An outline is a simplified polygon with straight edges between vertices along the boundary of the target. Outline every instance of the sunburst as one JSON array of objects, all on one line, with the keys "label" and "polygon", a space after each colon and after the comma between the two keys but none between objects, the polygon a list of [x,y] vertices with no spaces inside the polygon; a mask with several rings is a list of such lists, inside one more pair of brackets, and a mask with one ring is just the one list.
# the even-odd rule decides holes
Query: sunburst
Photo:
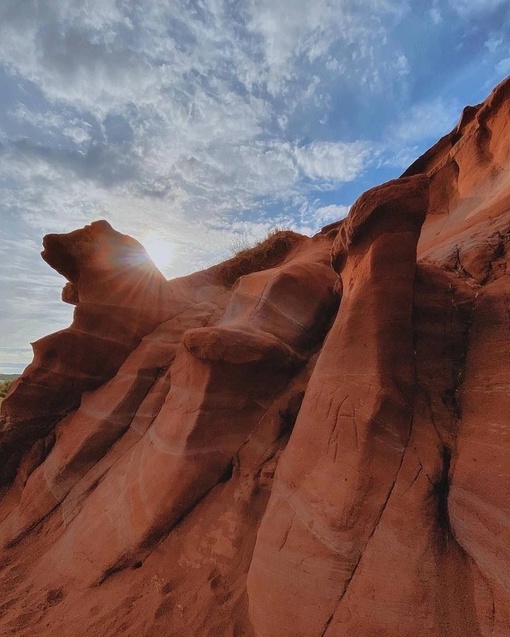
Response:
[{"label": "sunburst", "polygon": [[172,264],[175,254],[175,245],[170,241],[153,232],[151,232],[141,241],[148,254],[154,263],[163,274],[166,274]]}]

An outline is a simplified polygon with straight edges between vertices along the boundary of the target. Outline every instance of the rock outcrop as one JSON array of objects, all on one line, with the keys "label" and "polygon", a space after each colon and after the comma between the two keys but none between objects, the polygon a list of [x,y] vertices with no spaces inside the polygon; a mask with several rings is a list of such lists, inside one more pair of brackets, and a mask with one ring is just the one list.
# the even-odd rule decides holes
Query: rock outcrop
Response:
[{"label": "rock outcrop", "polygon": [[260,527],[248,579],[250,613],[257,635],[294,635],[296,622],[305,635],[335,634],[328,627],[347,591],[382,517],[396,484],[412,429],[415,376],[412,315],[417,243],[428,204],[428,178],[420,175],[384,184],[361,197],[340,229],[333,244],[332,255],[343,282],[342,308],[329,334],[309,383],[290,441],[281,457],[267,510]]},{"label": "rock outcrop", "polygon": [[346,218],[310,238],[284,232],[216,267],[167,282],[137,242],[100,221],[74,233],[45,237],[43,258],[67,279],[62,299],[76,305],[72,327],[34,343],[34,360],[4,400],[0,414],[0,455],[1,635],[235,637],[416,637],[501,637],[510,635],[510,276],[510,81],[505,81],[481,105],[465,108],[457,127],[420,158],[401,177],[362,194]]}]

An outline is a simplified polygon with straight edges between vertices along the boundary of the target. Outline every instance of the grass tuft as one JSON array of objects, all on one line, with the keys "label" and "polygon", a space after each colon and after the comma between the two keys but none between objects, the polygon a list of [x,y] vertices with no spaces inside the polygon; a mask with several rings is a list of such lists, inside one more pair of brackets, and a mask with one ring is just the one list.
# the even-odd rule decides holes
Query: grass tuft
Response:
[{"label": "grass tuft", "polygon": [[305,238],[301,235],[289,230],[282,230],[275,228],[269,232],[266,238],[251,247],[246,247],[243,239],[241,239],[240,249],[235,250],[234,256],[218,266],[218,278],[226,287],[231,287],[241,276],[271,268],[282,262],[291,251],[295,247]]}]

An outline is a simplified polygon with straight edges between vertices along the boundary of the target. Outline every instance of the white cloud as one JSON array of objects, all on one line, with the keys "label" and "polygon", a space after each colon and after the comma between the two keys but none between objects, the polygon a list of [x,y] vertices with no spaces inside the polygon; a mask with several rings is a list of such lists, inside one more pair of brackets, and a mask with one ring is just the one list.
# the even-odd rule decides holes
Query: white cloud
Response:
[{"label": "white cloud", "polygon": [[[165,273],[174,277],[223,259],[232,235],[244,228],[250,237],[261,238],[274,224],[310,234],[347,212],[345,205],[323,205],[324,192],[340,189],[382,160],[381,147],[369,141],[370,105],[389,102],[409,93],[415,58],[406,56],[395,28],[407,15],[412,4],[395,0],[367,0],[362,3],[325,0],[251,0],[231,4],[220,0],[128,2],[116,0],[56,0],[45,3],[35,0],[2,0],[0,7],[0,59],[20,103],[8,112],[0,130],[0,195],[2,219],[17,219],[38,243],[45,232],[66,232],[98,218],[107,218],[115,227],[142,240],[154,232],[172,246],[172,258]],[[394,157],[423,139],[447,131],[452,108],[442,100],[414,107],[388,131],[389,146]],[[20,251],[20,268],[40,260],[33,251]],[[57,304],[61,282],[56,276],[52,284]],[[57,323],[64,316],[51,309]]]},{"label": "white cloud", "polygon": [[457,121],[460,109],[456,103],[448,103],[443,98],[438,98],[429,102],[423,102],[415,105],[401,115],[398,121],[388,129],[388,134],[389,138],[401,143],[410,144],[422,141],[427,139],[437,138],[445,134],[451,130]]},{"label": "white cloud", "polygon": [[486,13],[496,9],[507,2],[507,0],[449,0],[449,3],[453,10],[460,16],[464,18],[470,18],[477,14]]},{"label": "white cloud", "polygon": [[[38,242],[47,232],[66,232],[99,218],[107,218],[115,227],[142,240],[155,232],[173,248],[165,274],[175,277],[224,259],[232,236],[242,226],[253,241],[261,238],[275,225],[313,234],[335,210],[310,201],[310,194],[351,181],[364,170],[370,159],[369,143],[332,140],[310,143],[292,128],[292,116],[314,110],[327,122],[332,72],[337,82],[362,80],[368,93],[406,73],[406,59],[401,51],[386,47],[386,21],[398,22],[402,3],[371,0],[365,11],[345,3],[254,0],[238,7],[208,0],[196,4],[155,0],[137,11],[136,5],[109,0],[56,0],[52,2],[5,0],[0,4],[0,58],[12,79],[29,98],[9,112],[10,120],[24,135],[11,137],[7,126],[0,130],[0,156],[2,217],[17,218]],[[15,290],[2,280],[2,297],[11,297],[10,314],[25,317],[1,327],[10,337],[18,325],[16,351],[28,351],[26,343],[69,322],[69,308],[60,309],[61,278],[52,275],[43,299],[39,294],[23,308],[20,300],[29,288]],[[35,268],[42,273],[50,270],[35,252],[20,251],[19,281],[28,286],[27,272]],[[267,205],[274,207],[270,216],[264,213]]]},{"label": "white cloud", "polygon": [[395,64],[395,68],[399,76],[404,76],[410,74],[410,66],[407,57],[402,54],[397,57]]},{"label": "white cloud", "polygon": [[501,60],[497,63],[496,68],[497,72],[503,76],[510,74],[510,57],[508,57]]},{"label": "white cloud", "polygon": [[430,13],[431,21],[432,21],[434,25],[439,25],[442,21],[443,20],[441,11],[440,10],[437,6],[435,6],[430,9]]},{"label": "white cloud", "polygon": [[341,67],[346,74],[357,74],[365,61],[378,67],[385,62],[387,57],[374,53],[385,41],[386,31],[383,20],[398,22],[408,10],[407,3],[384,0],[367,0],[362,9],[344,2],[330,2],[326,0],[317,0],[312,3],[305,0],[283,0],[276,2],[269,0],[251,0],[249,28],[262,41],[268,89],[274,95],[281,93],[292,80],[298,61],[306,58],[311,65],[318,60],[326,60],[329,70],[337,70],[339,64],[334,52],[343,51],[342,58],[350,50],[354,50],[356,54],[350,65]]},{"label": "white cloud", "polygon": [[28,123],[32,126],[47,129],[59,129],[68,124],[68,119],[61,114],[51,111],[31,111],[25,104],[19,103],[16,109],[9,114],[19,121]]},{"label": "white cloud", "polygon": [[[360,77],[365,86],[374,86],[387,76],[398,77],[408,72],[408,61],[402,53],[379,55],[378,43],[386,41],[384,19],[397,22],[405,9],[404,3],[374,0],[362,11],[349,5],[321,0],[313,4],[286,0],[281,3],[256,0],[233,12],[214,0],[205,0],[195,7],[182,3],[150,2],[142,12],[112,0],[59,1],[46,5],[30,0],[21,9],[15,0],[5,0],[0,23],[0,53],[11,72],[35,84],[54,108],[39,112],[20,106],[15,114],[18,120],[79,146],[72,154],[28,142],[16,150],[36,165],[35,173],[44,172],[44,160],[52,172],[70,173],[110,189],[126,182],[131,195],[163,198],[182,214],[185,205],[189,214],[205,205],[212,210],[247,210],[258,197],[285,199],[295,194],[301,173],[315,181],[351,181],[364,167],[367,157],[365,145],[330,142],[306,146],[273,138],[267,133],[273,118],[281,132],[288,133],[289,114],[308,101],[322,111],[324,124],[330,107],[329,76],[321,65],[348,50],[352,63],[336,66],[336,72],[353,77],[364,67]],[[125,129],[124,142],[110,143],[108,122],[114,116]],[[95,120],[106,139],[98,141],[88,122]],[[285,100],[277,108],[265,90]],[[310,69],[298,68],[304,59]],[[89,209],[96,206],[89,196]],[[32,165],[29,173],[36,179]]]},{"label": "white cloud", "polygon": [[323,206],[316,209],[313,213],[313,219],[315,223],[321,227],[342,219],[346,217],[350,209],[350,206],[331,204],[333,205]]},{"label": "white cloud", "polygon": [[300,66],[305,61],[312,67],[337,58],[342,59],[354,52],[350,64],[337,68],[346,76],[357,79],[360,73],[365,74],[367,86],[373,78],[390,77],[395,66],[397,74],[402,53],[385,46],[387,42],[385,21],[397,22],[406,11],[405,2],[370,0],[362,10],[347,4],[318,0],[312,4],[303,0],[283,0],[277,3],[267,0],[253,0],[237,10],[211,0],[204,0],[197,9],[184,3],[152,2],[144,6],[144,11],[129,10],[127,4],[89,0],[85,2],[57,0],[50,4],[41,4],[32,0],[21,7],[13,0],[5,0],[0,23],[0,52],[5,64],[14,72],[36,84],[51,102],[71,103],[89,111],[101,119],[110,111],[121,109],[129,102],[143,108],[153,106],[158,111],[176,100],[178,95],[184,102],[194,100],[186,89],[193,78],[203,80],[214,75],[238,82],[251,94],[255,87],[266,88],[271,95],[289,95],[290,86],[294,97],[301,94],[294,85],[301,84]]},{"label": "white cloud", "polygon": [[329,180],[341,182],[353,181],[365,168],[370,158],[371,150],[369,143],[360,141],[350,143],[336,142],[315,142],[304,147],[297,147],[294,152],[298,166],[308,178],[318,180]]},{"label": "white cloud", "polygon": [[[64,163],[53,164],[43,157],[19,155],[4,157],[0,161],[1,172],[18,185],[15,191],[5,190],[3,199],[6,209],[17,210],[22,219],[34,229],[39,237],[48,232],[67,231],[98,218],[107,218],[118,229],[143,239],[144,235],[156,228],[160,229],[161,235],[175,246],[174,260],[166,271],[167,276],[175,276],[198,269],[222,258],[233,226],[229,218],[233,212],[251,211],[255,198],[271,196],[276,201],[290,199],[303,190],[299,180],[302,173],[315,181],[332,180],[339,182],[353,179],[363,168],[368,152],[366,144],[345,144],[317,143],[307,146],[298,146],[282,142],[270,144],[264,143],[226,147],[214,157],[191,161],[178,158],[173,165],[159,168],[163,187],[165,183],[163,178],[166,170],[174,189],[163,197],[154,197],[155,178],[148,184],[151,194],[143,194],[140,183],[133,185],[129,183],[106,187],[99,182],[70,178],[69,169]],[[261,222],[260,228],[266,231],[275,224],[300,229],[312,227],[307,223],[296,224],[291,215]],[[195,183],[200,190],[191,201],[185,187]]]},{"label": "white cloud", "polygon": [[496,53],[503,43],[503,37],[499,34],[493,34],[484,42],[484,46],[493,54]]},{"label": "white cloud", "polygon": [[83,128],[78,126],[73,126],[69,127],[65,127],[62,132],[67,137],[77,144],[81,144],[91,140],[90,134]]},{"label": "white cloud", "polygon": [[503,24],[503,29],[492,31],[484,43],[484,47],[488,50],[491,55],[491,61],[494,65],[496,76],[495,81],[499,80],[510,74],[510,44],[509,35]]},{"label": "white cloud", "polygon": [[0,272],[0,285],[2,292],[2,312],[0,316],[0,370],[16,372],[20,371],[20,365],[25,365],[31,360],[31,350],[30,343],[53,331],[69,324],[72,312],[71,306],[62,304],[60,300],[60,290],[62,286],[62,279],[47,266],[39,256],[41,248],[34,240],[22,235],[15,239],[6,238],[5,229],[0,248],[0,258],[9,266]]}]

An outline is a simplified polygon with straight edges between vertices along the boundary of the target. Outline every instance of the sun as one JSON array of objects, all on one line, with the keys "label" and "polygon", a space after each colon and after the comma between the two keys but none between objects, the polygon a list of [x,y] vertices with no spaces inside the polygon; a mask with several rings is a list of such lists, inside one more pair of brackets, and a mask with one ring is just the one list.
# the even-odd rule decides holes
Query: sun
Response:
[{"label": "sun", "polygon": [[150,258],[161,272],[165,274],[172,264],[175,254],[175,246],[169,241],[163,238],[159,235],[151,231],[142,241],[142,244],[146,250]]}]

